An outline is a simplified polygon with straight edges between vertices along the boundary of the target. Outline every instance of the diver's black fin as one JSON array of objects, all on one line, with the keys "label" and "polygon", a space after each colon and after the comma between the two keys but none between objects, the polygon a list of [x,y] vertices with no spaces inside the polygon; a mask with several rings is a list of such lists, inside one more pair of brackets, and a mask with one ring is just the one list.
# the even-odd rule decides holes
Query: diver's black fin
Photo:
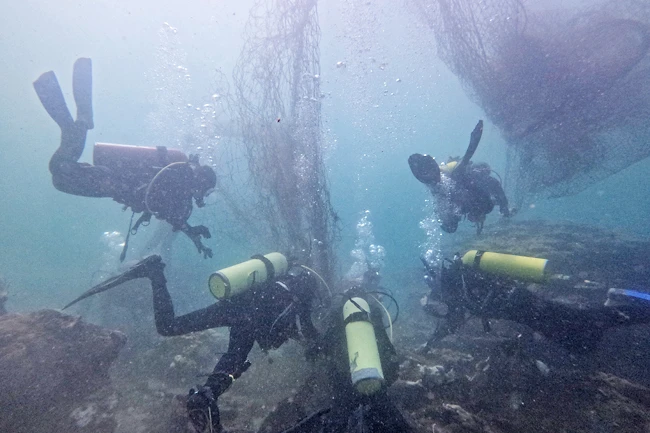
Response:
[{"label": "diver's black fin", "polygon": [[160,266],[162,260],[159,255],[151,255],[142,260],[125,272],[119,275],[112,277],[105,281],[97,285],[85,292],[80,296],[62,308],[64,310],[82,300],[94,295],[108,290],[131,280],[139,278],[145,278],[150,276],[150,266]]},{"label": "diver's black fin", "polygon": [[425,184],[432,185],[440,182],[440,169],[437,163],[433,157],[416,153],[411,155],[408,160],[409,165],[412,172],[416,179]]},{"label": "diver's black fin", "polygon": [[91,59],[87,58],[78,58],[74,65],[73,72],[73,92],[74,98],[77,108],[77,121],[83,123],[87,129],[93,129],[94,125],[93,121],[92,98],[92,66]]},{"label": "diver's black fin", "polygon": [[74,121],[67,106],[56,76],[52,70],[41,75],[33,84],[35,90],[43,106],[51,117],[58,125],[62,129],[71,127],[74,123]]},{"label": "diver's black fin", "polygon": [[460,171],[466,167],[469,163],[475,152],[481,139],[483,130],[483,121],[479,120],[477,124],[471,134],[470,141],[469,145],[464,156],[459,164],[454,171]]}]

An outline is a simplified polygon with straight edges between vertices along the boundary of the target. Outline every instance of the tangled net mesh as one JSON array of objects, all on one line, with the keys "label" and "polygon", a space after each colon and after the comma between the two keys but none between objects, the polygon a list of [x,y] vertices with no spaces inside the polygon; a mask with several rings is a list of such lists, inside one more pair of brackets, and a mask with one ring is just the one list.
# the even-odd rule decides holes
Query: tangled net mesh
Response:
[{"label": "tangled net mesh", "polygon": [[501,131],[508,145],[507,184],[519,204],[530,194],[552,197],[574,194],[650,155],[650,124],[648,120],[650,111],[650,2],[643,0],[600,1],[582,9],[534,10],[535,3],[516,0],[408,0],[418,17],[434,31],[439,56],[460,80],[469,96],[485,111],[487,116]]},{"label": "tangled net mesh", "polygon": [[219,162],[219,178],[217,187],[224,205],[220,208],[260,243],[286,251],[317,268],[326,278],[333,276],[334,264],[333,246],[336,236],[336,217],[330,201],[329,187],[323,160],[320,79],[319,26],[316,0],[258,0],[253,7],[245,31],[245,43],[233,72],[233,85],[231,89],[224,74],[218,72],[213,97],[216,133],[221,140],[215,159]]}]

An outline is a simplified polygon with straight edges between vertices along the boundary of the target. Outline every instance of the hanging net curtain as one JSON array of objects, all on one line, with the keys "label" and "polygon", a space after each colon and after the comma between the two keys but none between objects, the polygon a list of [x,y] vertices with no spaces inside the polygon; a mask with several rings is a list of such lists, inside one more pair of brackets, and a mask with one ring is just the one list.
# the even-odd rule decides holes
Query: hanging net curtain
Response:
[{"label": "hanging net curtain", "polygon": [[336,235],[336,225],[323,158],[320,79],[319,29],[317,2],[313,0],[258,0],[252,8],[245,28],[244,45],[233,72],[232,87],[228,86],[227,78],[219,72],[215,85],[218,117],[224,119],[216,125],[231,124],[218,158],[223,166],[217,188],[225,204],[223,212],[260,242],[291,254],[314,267],[327,278],[333,276],[334,266],[333,248]]},{"label": "hanging net curtain", "polygon": [[500,130],[508,145],[507,188],[519,204],[529,195],[552,197],[574,194],[650,155],[650,54],[650,2],[643,0],[602,1],[583,9],[534,10],[534,2],[511,0],[468,1],[464,0],[408,0],[412,10],[435,33],[438,55],[463,84],[467,93],[485,112],[487,116]]}]

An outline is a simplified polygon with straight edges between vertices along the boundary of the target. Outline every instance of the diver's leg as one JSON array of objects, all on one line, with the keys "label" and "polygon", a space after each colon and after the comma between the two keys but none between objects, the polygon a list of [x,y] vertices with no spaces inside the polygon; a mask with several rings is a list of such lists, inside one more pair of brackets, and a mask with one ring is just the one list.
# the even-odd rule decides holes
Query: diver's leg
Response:
[{"label": "diver's leg", "polygon": [[61,139],[59,148],[55,152],[50,161],[49,166],[51,172],[53,176],[57,176],[59,173],[64,174],[72,170],[77,165],[85,146],[87,130],[83,125],[79,125],[76,121],[71,124],[61,129]]},{"label": "diver's leg", "polygon": [[231,328],[228,352],[221,357],[217,365],[204,386],[191,390],[187,404],[188,417],[197,431],[223,432],[223,428],[220,423],[220,416],[217,401],[218,397],[228,389],[234,380],[240,376],[250,365],[246,360],[255,340],[250,326],[235,326]]},{"label": "diver's leg", "polygon": [[205,385],[210,387],[216,396],[218,396],[227,390],[231,384],[233,380],[238,378],[250,365],[247,360],[248,355],[254,344],[255,340],[254,331],[250,325],[246,326],[232,326],[230,329],[229,346],[227,351],[218,361],[212,373],[208,378]]},{"label": "diver's leg", "polygon": [[[87,120],[83,122],[75,122],[72,117],[66,103],[56,76],[52,70],[41,75],[33,84],[35,90],[43,106],[51,117],[57,124],[60,128],[62,132],[60,147],[55,154],[55,164],[60,160],[68,160],[75,162],[79,159],[83,151],[88,127]],[[81,68],[77,73],[77,63],[75,63],[75,76],[77,81],[82,82],[90,80],[87,77],[83,77],[84,69],[89,73],[91,71],[87,68]],[[90,111],[91,115],[90,123],[92,126],[92,108]],[[87,114],[88,110],[84,109],[84,113]]]},{"label": "diver's leg", "polygon": [[50,160],[49,168],[52,174],[54,186],[60,191],[75,195],[94,197],[114,197],[113,185],[110,174],[105,168],[92,166],[78,162],[84,150],[88,130],[93,128],[92,97],[92,72],[90,59],[80,58],[75,62],[73,74],[73,92],[77,107],[77,120],[74,121],[67,106],[55,74],[51,71],[43,74],[34,82],[34,87],[39,98],[48,113],[61,129],[61,139],[59,147]]},{"label": "diver's leg", "polygon": [[172,300],[166,286],[166,281],[162,270],[148,276],[152,280],[153,298],[153,305],[156,328],[159,334],[165,336],[177,336],[219,327],[229,327],[245,325],[249,324],[249,312],[239,303],[227,301],[221,301],[199,310],[180,316],[175,316]]},{"label": "diver's leg", "polygon": [[91,165],[77,162],[85,144],[86,130],[78,128],[76,122],[74,127],[62,132],[61,146],[57,150],[50,160],[49,168],[52,175],[52,181],[55,188],[60,191],[69,194],[87,197],[116,197],[120,194],[119,187],[112,173],[105,167]]}]

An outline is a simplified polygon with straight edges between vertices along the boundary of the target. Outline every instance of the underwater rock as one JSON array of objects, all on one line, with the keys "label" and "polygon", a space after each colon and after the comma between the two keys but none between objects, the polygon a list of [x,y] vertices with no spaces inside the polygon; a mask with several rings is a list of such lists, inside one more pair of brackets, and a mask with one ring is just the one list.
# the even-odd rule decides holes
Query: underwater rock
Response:
[{"label": "underwater rock", "polygon": [[[228,329],[218,328],[176,337],[157,337],[148,348],[134,347],[124,351],[111,369],[111,378],[120,396],[116,413],[118,425],[115,433],[194,433],[194,429],[189,425],[185,405],[189,388],[204,383],[220,356],[228,348]],[[277,408],[286,396],[293,395],[307,373],[303,371],[302,347],[296,342],[290,342],[269,354],[255,348],[248,356],[253,365],[218,399],[222,426],[230,433],[251,433],[259,431],[265,417]],[[272,428],[271,433],[281,432],[284,428]]]},{"label": "underwater rock", "polygon": [[[129,359],[128,368],[129,374],[137,378],[150,377],[159,383],[149,383],[154,388],[186,392],[190,387],[194,386],[212,371],[218,357],[217,353],[224,352],[228,346],[228,329],[219,328],[172,337],[153,336],[153,344],[146,348],[138,347],[129,347],[126,354]],[[197,375],[202,377],[197,380]]]},{"label": "underwater rock", "polygon": [[75,433],[96,433],[113,432],[116,425],[112,412],[117,400],[110,385],[108,370],[126,341],[126,337],[121,333],[84,322],[80,318],[66,315],[54,310],[42,310],[26,314],[7,314],[0,317],[0,431],[40,433],[57,431]]},{"label": "underwater rock", "polygon": [[[405,374],[416,383],[424,382],[424,378],[433,371],[440,372],[440,363],[444,359],[445,370],[457,371],[457,379],[449,383],[435,384],[432,380],[428,385],[428,392],[419,405],[408,404],[410,397],[407,393],[399,392],[390,394],[399,406],[404,407],[419,426],[418,432],[536,432],[567,431],[582,433],[601,431],[631,432],[650,431],[650,389],[610,374],[594,371],[589,368],[590,363],[580,363],[569,356],[569,362],[561,362],[550,346],[537,346],[514,351],[504,347],[504,342],[496,337],[484,337],[478,345],[468,334],[464,339],[446,340],[451,349],[435,350],[427,357],[412,355],[402,365]],[[452,352],[467,352],[467,357],[456,356],[455,361],[443,355]],[[471,355],[475,361],[464,361]],[[549,371],[545,374],[541,362]]]},{"label": "underwater rock", "polygon": [[468,431],[480,433],[495,433],[499,431],[489,426],[486,422],[479,417],[470,413],[459,405],[453,404],[443,404],[443,408],[446,412],[446,415],[451,419],[453,423],[458,424]]},{"label": "underwater rock", "polygon": [[389,389],[389,396],[394,400],[400,402],[402,407],[409,410],[413,410],[418,409],[429,403],[428,398],[428,392],[422,384],[422,380],[414,381],[397,380]]},{"label": "underwater rock", "polygon": [[423,375],[422,378],[422,382],[423,386],[427,389],[432,389],[437,386],[452,382],[457,379],[453,367],[448,372],[443,365],[435,365],[433,366],[421,366],[420,369]]}]

